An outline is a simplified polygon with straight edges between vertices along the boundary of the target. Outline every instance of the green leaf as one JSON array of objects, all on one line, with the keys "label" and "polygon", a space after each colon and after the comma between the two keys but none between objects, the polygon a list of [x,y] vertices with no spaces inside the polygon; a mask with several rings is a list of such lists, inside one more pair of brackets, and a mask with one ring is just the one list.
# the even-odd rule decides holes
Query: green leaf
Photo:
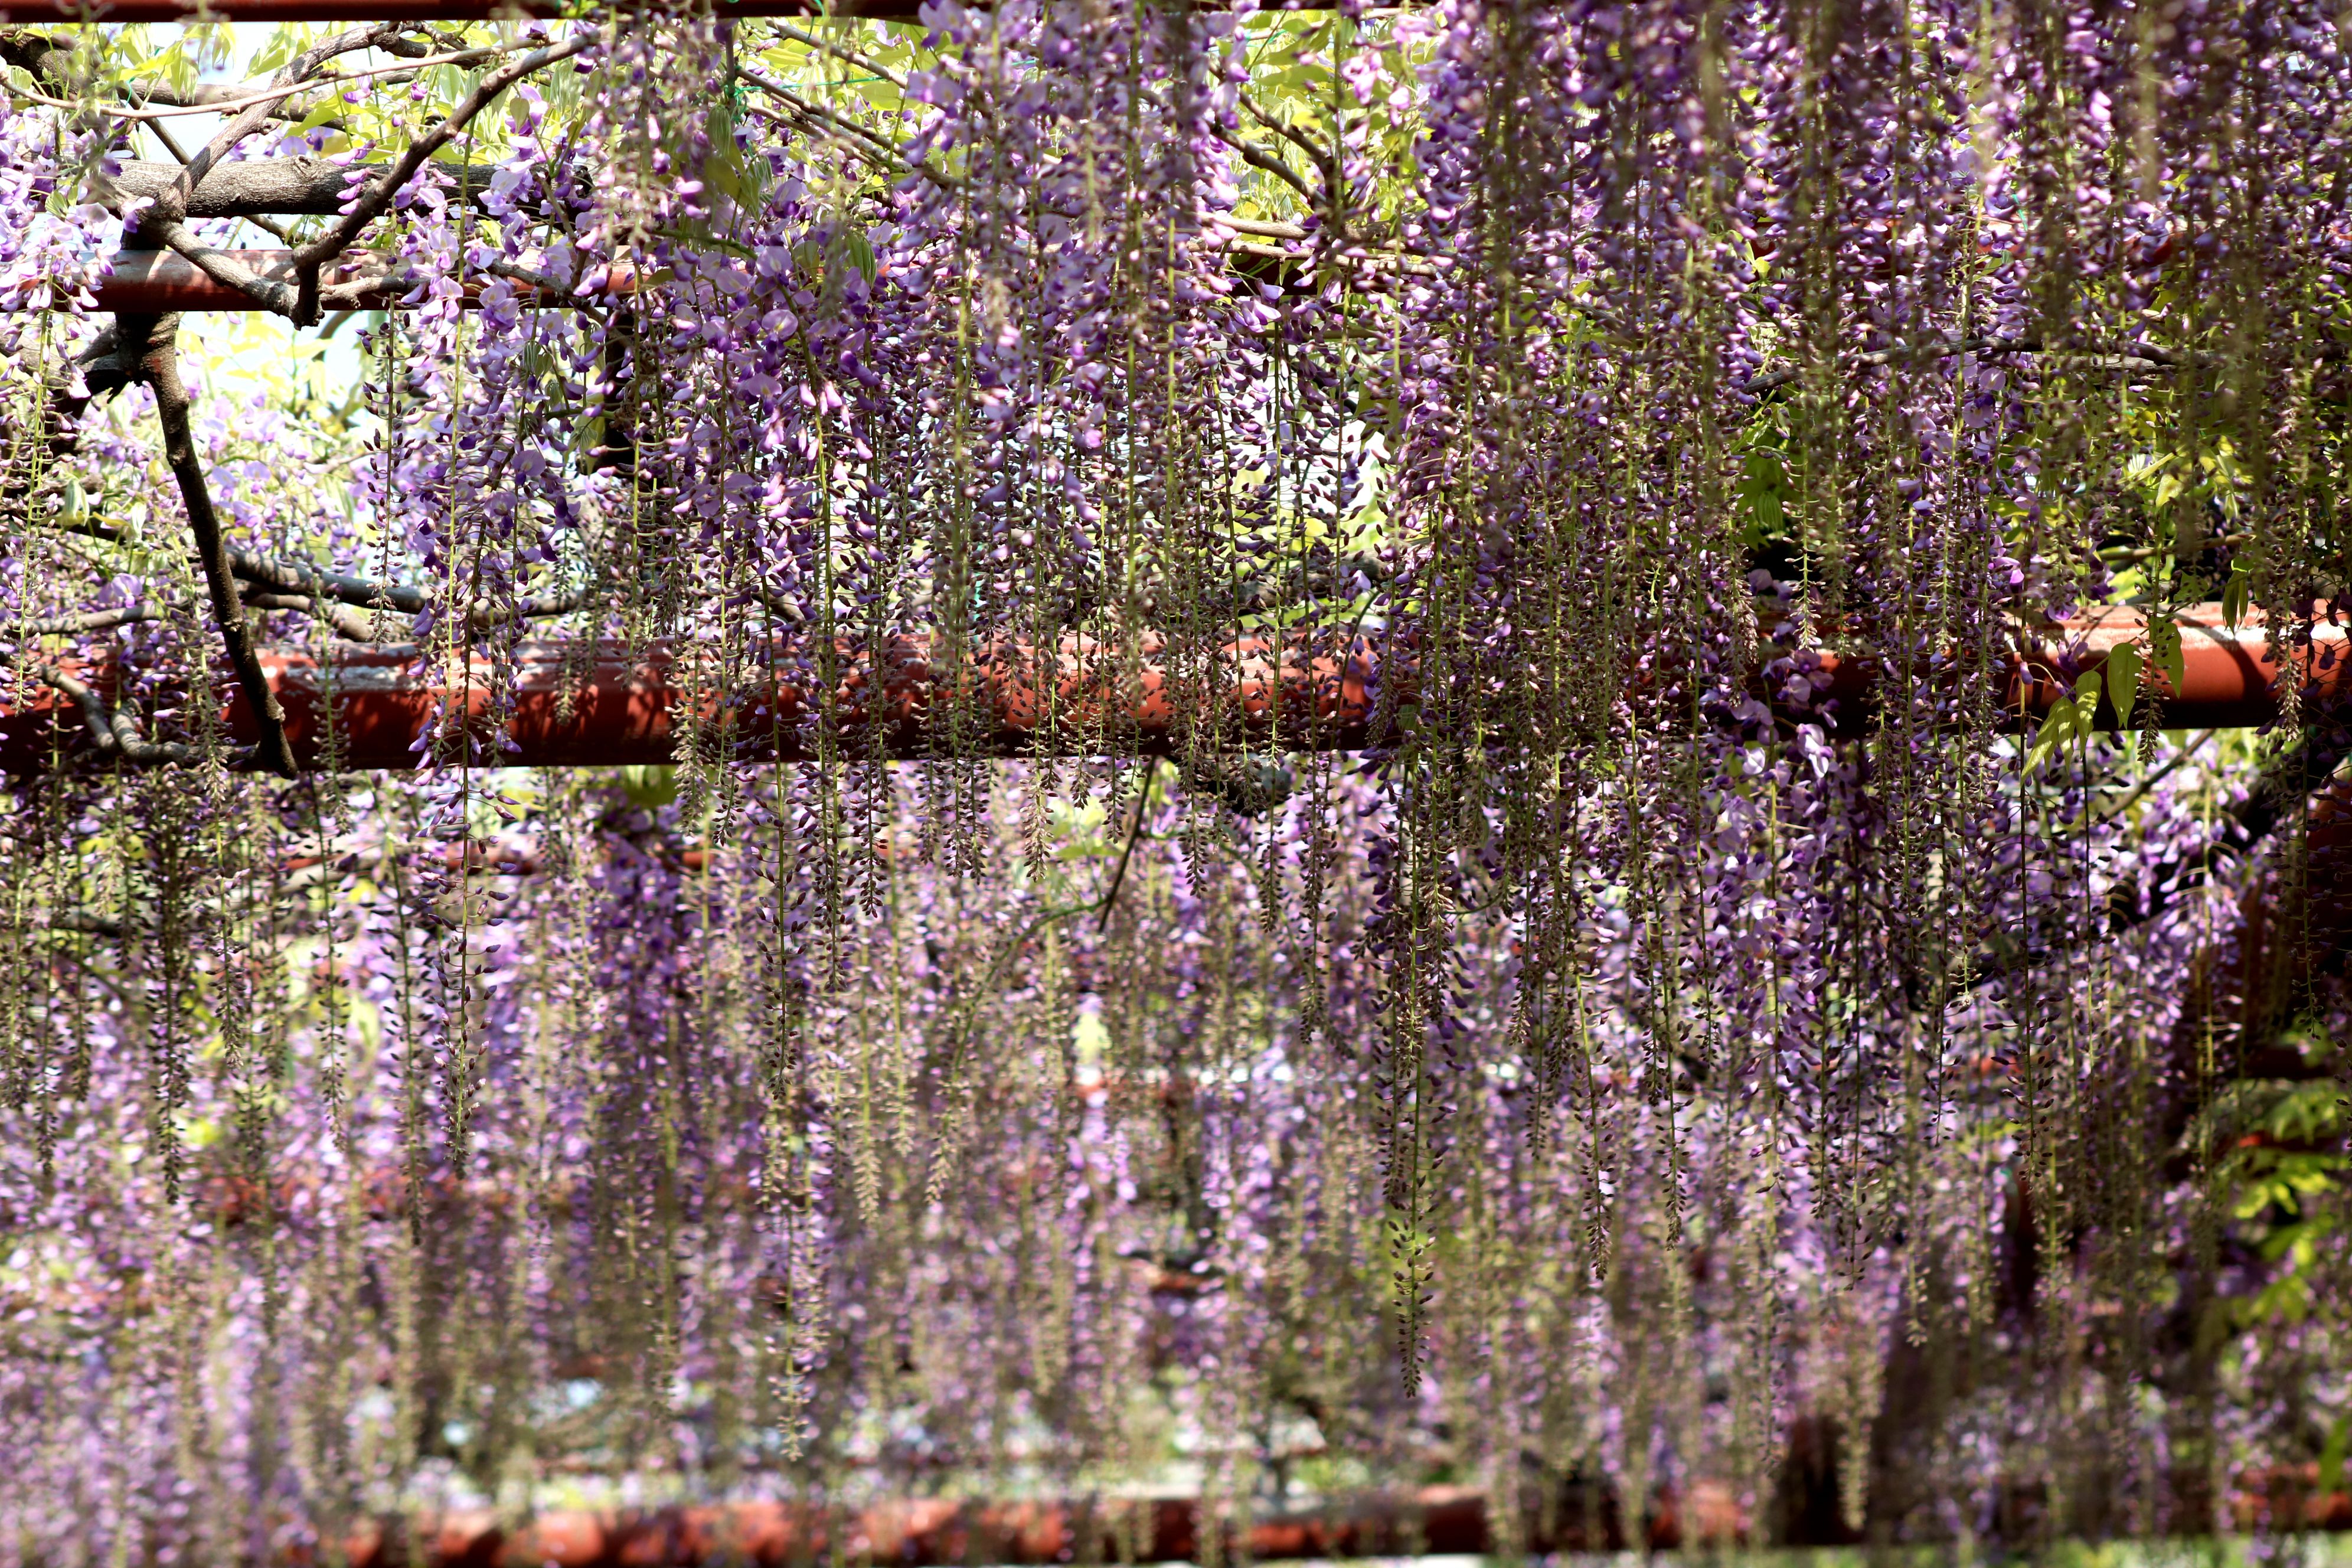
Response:
[{"label": "green leaf", "polygon": [[1744,461],[1742,476],[1737,489],[1748,510],[1747,536],[1751,546],[1780,536],[1784,531],[1786,476],[1780,454],[1766,448],[1750,449]]},{"label": "green leaf", "polygon": [[284,134],[289,136],[299,135],[326,122],[342,116],[349,107],[342,102],[339,94],[330,93],[322,98],[311,110],[299,123],[289,129]]},{"label": "green leaf", "polygon": [[2233,564],[2229,581],[2223,592],[2221,602],[2224,624],[2230,630],[2236,630],[2247,612],[2250,590],[2250,574],[2243,565]]},{"label": "green leaf", "polygon": [[2026,763],[2029,769],[2038,767],[2065,741],[2076,732],[2077,715],[2075,701],[2071,698],[2060,698],[2053,702],[2036,735]]},{"label": "green leaf", "polygon": [[2336,1421],[2326,1438],[2320,1456],[2317,1479],[2317,1490],[2324,1495],[2333,1493],[2342,1489],[2345,1462],[2348,1447],[2352,1447],[2352,1411],[2348,1411]]},{"label": "green leaf", "polygon": [[2113,648],[2105,663],[2105,690],[2119,729],[2129,730],[2136,700],[2139,675],[2144,661],[2138,644],[2127,644]]},{"label": "green leaf", "polygon": [[274,70],[291,60],[304,47],[307,29],[291,26],[281,26],[273,31],[268,38],[247,63],[246,69],[248,75],[257,77]]},{"label": "green leaf", "polygon": [[678,795],[675,767],[664,765],[629,765],[622,768],[622,781],[625,792],[633,804],[648,809],[672,804]]},{"label": "green leaf", "polygon": [[2073,729],[2075,738],[2087,739],[2095,731],[2097,704],[2106,681],[2102,668],[2095,667],[2081,672],[2075,677],[2073,707]]},{"label": "green leaf", "polygon": [[870,286],[877,277],[877,260],[869,239],[864,230],[852,224],[845,223],[835,235],[835,252],[848,265],[855,268]]}]

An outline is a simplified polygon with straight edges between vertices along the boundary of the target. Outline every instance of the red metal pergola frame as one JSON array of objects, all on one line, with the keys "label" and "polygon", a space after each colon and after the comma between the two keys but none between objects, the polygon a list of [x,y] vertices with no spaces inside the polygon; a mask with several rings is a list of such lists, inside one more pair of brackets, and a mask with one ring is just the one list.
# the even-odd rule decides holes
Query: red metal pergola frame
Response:
[{"label": "red metal pergola frame", "polygon": [[[835,713],[845,754],[908,758],[946,754],[1022,755],[1037,752],[1049,700],[1056,723],[1043,750],[1166,753],[1193,723],[1294,750],[1361,747],[1376,717],[1379,656],[1360,647],[1345,660],[1290,648],[1277,663],[1262,639],[1234,642],[1207,672],[1171,672],[1150,639],[1125,670],[1104,650],[1073,637],[1056,650],[1049,698],[1045,664],[1027,649],[1003,649],[969,661],[950,692],[933,668],[927,639],[906,637],[874,659],[845,646],[837,654]],[[634,651],[603,642],[584,659],[575,644],[525,643],[501,682],[484,655],[462,683],[429,665],[414,647],[336,644],[327,655],[278,647],[264,657],[299,758],[315,768],[332,759],[348,770],[415,768],[425,759],[415,740],[435,713],[455,706],[487,743],[478,754],[509,766],[660,764],[673,761],[693,700],[707,729],[719,717],[707,683],[687,681],[670,646]],[[2183,679],[2178,691],[2158,675],[2161,722],[2178,728],[2257,726],[2277,718],[2279,666],[2259,621],[2226,626],[2217,605],[2200,606],[2183,626]],[[2000,710],[2025,722],[2038,718],[2118,647],[2145,640],[2145,622],[2136,611],[2111,608],[2053,627],[2029,657],[2011,656],[2000,679]],[[803,658],[727,716],[735,755],[791,762],[809,757],[810,662]],[[34,773],[86,746],[79,710],[56,693],[40,689],[15,710],[0,704],[0,771]],[[1877,674],[1860,660],[1808,655],[1786,679],[1811,676],[1811,702],[1775,701],[1781,717],[1822,721],[1842,734],[1864,732],[1876,702]],[[2306,701],[2347,690],[2349,624],[2321,621],[2295,660]],[[227,735],[240,743],[256,738],[251,713],[240,698],[224,710]],[[502,721],[492,718],[501,692],[511,694]],[[111,684],[100,669],[84,671],[95,684]],[[495,721],[506,741],[488,740]]]},{"label": "red metal pergola frame", "polygon": [[[1207,1545],[1200,1505],[1192,1499],[1104,1500],[978,1503],[909,1498],[854,1509],[771,1501],[625,1512],[550,1511],[510,1531],[486,1510],[446,1516],[422,1534],[429,1561],[446,1568],[654,1568],[691,1564],[785,1565],[842,1562],[889,1568],[1201,1562]],[[1217,1530],[1218,1561],[1349,1560],[1439,1553],[1486,1556],[1512,1548],[1524,1554],[1724,1548],[1753,1539],[1729,1496],[1704,1487],[1687,1498],[1661,1488],[1629,1530],[1620,1500],[1601,1488],[1528,1510],[1510,1542],[1493,1528],[1486,1495],[1470,1488],[1439,1486],[1256,1517]],[[2317,1490],[2314,1467],[2240,1476],[2225,1504],[2227,1522],[2242,1531],[2352,1530],[2352,1496]],[[352,1568],[390,1568],[407,1560],[383,1532],[363,1532],[345,1546]]]}]

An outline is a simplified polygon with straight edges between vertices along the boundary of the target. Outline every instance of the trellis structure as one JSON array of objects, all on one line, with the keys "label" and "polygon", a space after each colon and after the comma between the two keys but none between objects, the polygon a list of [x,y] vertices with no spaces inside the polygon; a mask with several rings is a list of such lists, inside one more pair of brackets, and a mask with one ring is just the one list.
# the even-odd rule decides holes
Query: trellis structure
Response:
[{"label": "trellis structure", "polygon": [[[607,649],[576,669],[559,648],[541,647],[525,656],[517,713],[508,726],[512,765],[645,765],[672,759],[678,689],[664,677],[667,651],[630,667]],[[456,688],[404,673],[410,662],[398,651],[346,653],[331,676],[300,653],[266,655],[271,689],[289,701],[289,728],[306,766],[323,755],[328,728],[319,709],[321,684],[335,689],[340,755],[348,767],[414,766],[415,724],[450,700]],[[2168,724],[2197,729],[2266,726],[2280,713],[2280,653],[2263,618],[2210,603],[2183,615],[2183,677],[2177,689],[2162,671],[2151,694]],[[2028,646],[2008,655],[1995,709],[2036,724],[2116,647],[2145,643],[2146,619],[2123,611],[2102,611],[2025,638]],[[95,309],[116,314],[259,310],[257,299],[168,251],[121,254],[95,294]],[[1370,715],[1359,671],[1343,681],[1333,656],[1283,658],[1284,707],[1300,715],[1293,739],[1310,745],[1362,745]],[[1010,756],[1035,751],[1040,701],[1033,654],[1013,650],[980,679],[991,748]],[[923,647],[910,643],[883,658],[887,753],[906,758],[938,754],[920,718],[930,682]],[[1826,654],[1813,661],[1822,713],[1780,705],[1786,715],[1826,718],[1840,733],[1866,731],[1874,679],[1867,663]],[[1130,736],[1140,751],[1166,752],[1177,717],[1159,669],[1145,667],[1124,717],[1096,714],[1096,736]],[[2346,628],[2321,610],[2294,657],[2310,700],[2330,701],[2345,679]],[[1246,723],[1265,727],[1270,674],[1263,644],[1231,650],[1229,691],[1206,702],[1232,702]],[[299,584],[320,570],[305,563],[253,563],[247,594],[299,600]],[[1061,653],[1060,704],[1066,713],[1118,702],[1106,692],[1079,703],[1091,658],[1073,647]],[[401,310],[407,285],[356,273],[336,280],[360,310]],[[290,287],[298,272],[291,250],[223,252],[256,278]],[[351,582],[338,585],[331,598],[346,605],[422,606],[415,590]],[[807,707],[789,685],[761,700],[761,717],[741,722],[798,731]],[[22,771],[55,746],[55,739],[18,724],[0,747],[12,770]],[[845,648],[844,695],[871,691],[874,675],[857,650]],[[229,731],[242,746],[259,742],[250,701],[232,706]],[[561,308],[572,300],[559,288],[524,282],[518,296],[524,303]],[[603,278],[598,298],[625,298],[635,285],[625,269]],[[399,644],[388,626],[358,626],[363,639]],[[281,215],[310,210],[310,199],[279,196]],[[873,725],[859,695],[848,721],[858,730]],[[294,20],[335,20],[294,0]],[[741,755],[777,754],[749,733]],[[490,692],[480,687],[467,700],[469,711],[483,711]],[[562,697],[567,682],[586,699],[577,703]],[[1049,739],[1048,750],[1088,742]]]}]

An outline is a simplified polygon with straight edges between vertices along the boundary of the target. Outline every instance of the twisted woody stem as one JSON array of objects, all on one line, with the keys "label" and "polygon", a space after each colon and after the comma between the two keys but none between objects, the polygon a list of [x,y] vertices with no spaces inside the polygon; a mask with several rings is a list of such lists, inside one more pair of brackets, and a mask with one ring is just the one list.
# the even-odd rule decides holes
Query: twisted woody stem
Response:
[{"label": "twisted woody stem", "polygon": [[153,389],[168,462],[180,489],[206,582],[209,600],[240,689],[255,716],[258,732],[256,759],[259,765],[290,779],[299,772],[284,724],[284,712],[260,664],[251,626],[242,605],[232,551],[223,534],[190,429],[190,400],[177,366],[175,344],[179,316],[120,317],[117,331],[124,343],[139,343],[139,377]]}]

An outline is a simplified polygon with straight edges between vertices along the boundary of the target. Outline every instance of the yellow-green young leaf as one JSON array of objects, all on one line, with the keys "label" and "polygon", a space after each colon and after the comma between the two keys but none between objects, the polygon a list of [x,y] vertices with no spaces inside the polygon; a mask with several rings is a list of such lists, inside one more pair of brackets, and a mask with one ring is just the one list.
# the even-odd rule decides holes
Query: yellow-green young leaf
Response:
[{"label": "yellow-green young leaf", "polygon": [[2079,673],[2075,679],[2073,709],[2073,728],[2076,738],[2087,739],[2094,731],[2097,703],[2105,683],[2103,669],[2095,667]]},{"label": "yellow-green young leaf", "polygon": [[2248,605],[2250,588],[2249,574],[2243,565],[2233,565],[2229,581],[2224,589],[2221,602],[2224,623],[2231,630],[2235,630],[2244,617]]},{"label": "yellow-green young leaf", "polygon": [[870,286],[877,277],[877,261],[868,237],[862,229],[845,222],[836,232],[832,247],[833,257],[859,272]]},{"label": "yellow-green young leaf", "polygon": [[291,136],[299,135],[331,120],[339,119],[347,108],[337,95],[330,94],[315,105],[299,123],[288,131],[285,134]]},{"label": "yellow-green young leaf", "polygon": [[2147,623],[2149,648],[2156,667],[2168,680],[2171,693],[2176,696],[2179,694],[2185,682],[2185,659],[2179,626],[2168,614],[2152,615]]},{"label": "yellow-green young leaf", "polygon": [[2352,1445],[2352,1411],[2348,1411],[2336,1420],[2324,1444],[2319,1461],[2318,1489],[2323,1496],[2341,1489],[2347,1447]]},{"label": "yellow-green young leaf", "polygon": [[2027,761],[2028,769],[2038,767],[2054,752],[2059,745],[2076,732],[2077,715],[2075,701],[2070,698],[2060,698],[2053,702],[2036,735]]},{"label": "yellow-green young leaf", "polygon": [[1750,449],[1745,459],[1738,490],[1748,507],[1748,537],[1751,545],[1778,538],[1784,530],[1786,476],[1779,453],[1764,448]]},{"label": "yellow-green young leaf", "polygon": [[304,47],[308,30],[298,26],[280,26],[246,64],[248,75],[257,76],[272,71],[292,59]]},{"label": "yellow-green young leaf", "polygon": [[624,789],[633,804],[648,809],[671,804],[677,799],[677,788],[675,767],[665,765],[626,765],[621,771]]},{"label": "yellow-green young leaf", "polygon": [[2111,651],[2105,664],[2105,691],[2120,729],[2129,729],[2144,657],[2136,643],[2118,647]]}]

